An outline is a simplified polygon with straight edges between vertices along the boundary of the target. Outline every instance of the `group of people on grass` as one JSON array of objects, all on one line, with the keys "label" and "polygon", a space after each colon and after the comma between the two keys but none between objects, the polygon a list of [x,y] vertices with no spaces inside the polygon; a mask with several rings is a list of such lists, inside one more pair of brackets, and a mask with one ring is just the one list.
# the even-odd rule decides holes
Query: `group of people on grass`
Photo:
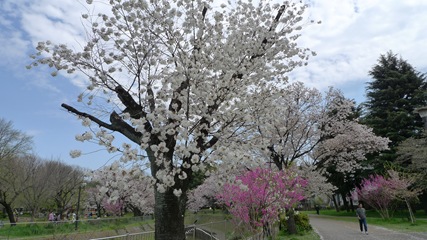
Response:
[{"label": "group of people on grass", "polygon": [[69,217],[62,219],[61,220],[61,216],[60,214],[56,214],[52,211],[51,211],[48,216],[48,220],[51,222],[55,222],[68,219],[70,218],[70,216],[71,214],[71,222],[73,222],[73,224],[76,220],[76,214],[74,213],[70,214],[66,215]]}]

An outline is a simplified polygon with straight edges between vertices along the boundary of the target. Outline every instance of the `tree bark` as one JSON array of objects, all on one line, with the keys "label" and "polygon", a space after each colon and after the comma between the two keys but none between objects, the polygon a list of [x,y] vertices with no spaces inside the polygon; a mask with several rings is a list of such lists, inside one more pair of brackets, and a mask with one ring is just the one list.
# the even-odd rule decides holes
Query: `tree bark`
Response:
[{"label": "tree bark", "polygon": [[350,199],[350,203],[351,211],[354,212],[355,212],[353,199],[351,197]]},{"label": "tree bark", "polygon": [[135,217],[139,217],[144,215],[143,214],[141,210],[140,209],[136,207],[132,207],[133,216]]},{"label": "tree bark", "polygon": [[340,212],[340,210],[337,202],[335,196],[337,195],[333,194],[335,195],[332,195],[332,199],[336,210],[338,212]]},{"label": "tree bark", "polygon": [[343,200],[343,204],[347,212],[350,212],[350,210],[348,202],[345,194],[341,194]]},{"label": "tree bark", "polygon": [[414,224],[416,220],[415,221],[415,217],[410,204],[409,200],[406,197],[404,200],[407,206],[410,217],[411,223]]},{"label": "tree bark", "polygon": [[266,223],[264,224],[263,225],[263,237],[267,239],[273,238],[272,237],[271,230],[271,226],[267,223]]},{"label": "tree bark", "polygon": [[287,212],[288,219],[287,220],[287,230],[289,234],[297,234],[297,230],[295,220],[294,214],[294,210],[293,209],[289,209]]},{"label": "tree bark", "polygon": [[175,196],[172,188],[168,188],[165,193],[161,193],[155,190],[155,202],[156,202],[154,214],[155,216],[155,240],[184,240],[185,238],[184,220],[185,206],[185,193],[182,193],[181,197]]},{"label": "tree bark", "polygon": [[100,217],[102,216],[101,211],[101,204],[100,203],[96,203],[97,209],[96,208],[97,213],[97,217],[101,218]]},{"label": "tree bark", "polygon": [[420,201],[425,214],[427,214],[427,189],[424,189],[420,197]]},{"label": "tree bark", "polygon": [[11,205],[3,202],[4,203],[1,203],[4,207],[8,216],[11,226],[15,226],[16,224],[16,220]]}]

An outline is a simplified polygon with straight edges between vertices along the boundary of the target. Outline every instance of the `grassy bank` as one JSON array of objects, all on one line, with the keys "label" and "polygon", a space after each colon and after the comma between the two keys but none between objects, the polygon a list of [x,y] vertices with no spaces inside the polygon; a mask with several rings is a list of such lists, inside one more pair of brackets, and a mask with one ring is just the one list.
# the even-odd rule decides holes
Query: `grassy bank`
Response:
[{"label": "grassy bank", "polygon": [[[76,224],[69,221],[61,222],[50,222],[44,221],[29,222],[29,218],[22,217],[18,223],[14,227],[7,223],[5,219],[1,219],[5,225],[0,227],[0,239],[52,239],[52,237],[58,238],[77,239],[82,239],[99,238],[108,236],[121,235],[129,233],[137,233],[154,231],[154,220],[145,220],[141,217],[135,217],[128,215],[121,217],[111,217],[96,219],[84,219],[78,223],[76,231]],[[203,211],[196,214],[188,213],[185,218],[185,225],[191,225],[196,222],[196,226],[201,226],[215,232],[222,232],[229,235],[233,234],[234,225],[224,221],[231,217],[217,210],[214,214],[212,211]]]},{"label": "grassy bank", "polygon": [[33,238],[41,239],[54,236],[73,236],[73,239],[84,239],[101,237],[146,231],[152,231],[154,228],[154,220],[144,220],[140,218],[122,217],[120,218],[108,218],[85,220],[79,222],[76,229],[76,224],[71,222],[58,222],[54,223],[50,222],[19,222],[14,226],[10,226],[9,224],[5,224],[0,230],[0,238],[4,237],[11,238],[29,239]]},{"label": "grassy bank", "polygon": [[[82,239],[95,238],[132,233],[154,231],[154,220],[145,220],[128,216],[129,217],[93,219],[91,220],[86,219],[78,223],[78,230],[75,229],[75,223],[67,222],[60,223],[42,222],[30,223],[20,222],[15,226],[11,226],[7,224],[0,228],[0,238],[21,239],[40,239],[66,236],[73,239]],[[195,223],[207,230],[223,234],[228,238],[245,235],[232,221],[225,222],[224,220],[230,219],[230,215],[225,214],[218,210],[214,212],[210,211],[202,211],[196,214],[190,213],[186,214],[185,221],[185,225],[191,225]],[[379,226],[397,231],[406,232],[427,232],[427,217],[421,212],[417,212],[417,223],[411,224],[404,212],[398,213],[392,218],[387,220],[381,219],[378,212],[367,210],[368,224]],[[355,212],[348,212],[344,211],[338,212],[334,210],[320,210],[320,216],[331,218],[340,221],[356,222]],[[277,239],[306,240],[320,240],[319,236],[313,231],[309,231],[298,235],[288,235],[282,232],[278,234]],[[315,214],[315,211],[307,211],[304,213]]]}]

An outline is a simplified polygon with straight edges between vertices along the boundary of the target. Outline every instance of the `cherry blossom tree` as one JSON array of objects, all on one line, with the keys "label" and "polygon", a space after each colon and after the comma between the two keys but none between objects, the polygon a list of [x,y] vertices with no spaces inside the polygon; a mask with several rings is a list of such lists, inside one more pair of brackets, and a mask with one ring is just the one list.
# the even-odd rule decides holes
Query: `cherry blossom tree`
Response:
[{"label": "cherry blossom tree", "polygon": [[295,170],[286,170],[276,171],[266,168],[257,168],[246,172],[245,175],[237,176],[234,183],[224,185],[223,191],[218,195],[219,201],[226,205],[230,212],[238,219],[242,221],[249,226],[252,230],[256,230],[261,226],[266,237],[270,236],[270,227],[274,222],[279,220],[279,213],[304,198],[304,192],[303,188],[306,186],[307,182],[296,174]]},{"label": "cherry blossom tree", "polygon": [[102,212],[102,203],[106,200],[107,196],[105,194],[101,194],[97,187],[95,186],[94,182],[90,182],[90,184],[91,186],[86,188],[85,190],[87,194],[87,201],[89,206],[96,206],[96,213],[98,217],[101,217],[102,215],[101,210]]},{"label": "cherry blossom tree", "polygon": [[320,168],[325,169],[329,166],[334,165],[337,172],[348,173],[354,173],[355,170],[362,168],[361,163],[366,160],[366,154],[379,152],[388,148],[389,139],[377,136],[373,133],[372,129],[360,123],[358,117],[354,100],[346,99],[339,90],[330,89],[327,94],[325,99],[326,105],[325,120],[321,126],[322,133],[321,134],[322,141],[317,147],[313,155],[315,160],[314,164]]},{"label": "cherry blossom tree", "polygon": [[153,214],[154,210],[154,191],[152,178],[139,169],[138,165],[129,168],[125,168],[118,163],[120,162],[114,162],[111,166],[107,166],[92,173],[92,181],[97,183],[97,191],[100,196],[104,196],[106,200],[103,203],[107,202],[114,205],[119,203],[132,210],[135,216],[140,216],[144,214]]},{"label": "cherry blossom tree", "polygon": [[420,197],[420,201],[423,209],[426,214],[427,212],[427,174],[425,174],[427,171],[427,161],[425,161],[425,157],[427,153],[427,136],[425,131],[420,137],[416,138],[412,137],[407,139],[400,143],[397,147],[397,151],[398,157],[396,160],[396,164],[403,166],[407,172],[411,172],[413,174],[419,175],[419,179],[416,181],[415,185],[419,188],[423,189],[423,192]]},{"label": "cherry blossom tree", "polygon": [[307,184],[304,189],[305,190],[305,194],[304,195],[308,197],[313,197],[321,195],[329,196],[334,191],[338,188],[337,187],[330,183],[326,177],[319,171],[317,171],[315,166],[311,164],[307,163],[304,163],[299,166],[298,171],[299,176],[300,176],[307,181]]},{"label": "cherry blossom tree", "polygon": [[[78,139],[89,142],[94,138],[110,152],[121,152],[126,160],[148,159],[152,175],[155,179],[155,194],[156,204],[155,213],[156,239],[184,239],[184,215],[188,186],[194,172],[205,168],[208,162],[217,159],[231,163],[239,161],[239,154],[231,158],[224,157],[222,149],[229,151],[233,141],[241,132],[246,123],[253,122],[250,105],[257,104],[251,99],[270,84],[286,84],[286,75],[296,67],[305,65],[312,52],[308,49],[299,47],[296,42],[303,25],[303,13],[307,6],[299,2],[286,1],[280,4],[261,1],[256,3],[243,1],[221,3],[216,5],[212,0],[162,0],[156,1],[110,0],[111,12],[94,15],[92,11],[82,16],[90,22],[87,42],[81,50],[62,44],[55,45],[48,41],[39,43],[33,64],[29,67],[45,64],[53,68],[52,77],[64,72],[72,74],[82,73],[88,77],[87,88],[77,99],[89,105],[84,111],[63,103],[63,107],[80,118],[85,126],[92,127]],[[120,133],[136,145],[115,146],[113,133]],[[81,152],[73,151],[75,157]]]},{"label": "cherry blossom tree", "polygon": [[280,170],[287,168],[298,162],[302,162],[303,157],[309,156],[321,140],[321,129],[318,128],[323,122],[325,109],[322,105],[322,96],[320,92],[313,88],[305,87],[303,83],[298,82],[288,85],[283,89],[271,88],[265,91],[273,92],[269,98],[257,99],[266,107],[254,112],[256,113],[256,130],[255,134],[259,136],[253,140],[262,142],[261,149],[254,149],[254,151],[264,151],[259,154],[276,166]]},{"label": "cherry blossom tree", "polygon": [[397,172],[398,171],[390,170],[388,172],[389,180],[391,183],[392,190],[394,198],[405,203],[408,209],[410,216],[411,222],[415,224],[415,216],[412,210],[411,203],[410,205],[411,200],[415,200],[421,192],[421,188],[414,188],[414,185],[417,180],[418,179],[416,175],[410,175]]},{"label": "cherry blossom tree", "polygon": [[323,96],[318,90],[306,87],[301,83],[297,82],[289,85],[283,89],[268,89],[269,93],[273,92],[269,98],[255,99],[266,107],[255,111],[256,117],[256,136],[252,140],[261,142],[260,148],[253,150],[259,152],[258,156],[262,157],[280,169],[286,168],[296,163],[300,164],[308,161],[324,172],[328,166],[334,165],[338,172],[351,173],[361,168],[361,164],[366,158],[366,154],[377,152],[388,148],[388,139],[376,136],[371,129],[359,123],[355,113],[355,102],[345,98],[341,92],[332,88]]},{"label": "cherry blossom tree", "polygon": [[416,179],[398,173],[397,171],[389,170],[387,178],[380,175],[372,175],[368,178],[363,180],[361,186],[357,190],[358,198],[373,207],[376,211],[380,213],[381,217],[387,219],[390,217],[391,204],[394,200],[403,201],[407,205],[410,216],[411,222],[414,223],[415,219],[410,203],[410,199],[416,199],[421,190],[417,189],[411,189],[411,187],[414,183]]},{"label": "cherry blossom tree", "polygon": [[196,188],[189,191],[188,198],[187,208],[195,213],[204,207],[209,207],[215,209],[217,201],[216,198],[221,191],[223,186],[223,180],[219,178],[217,174],[214,174],[206,178],[204,182]]}]

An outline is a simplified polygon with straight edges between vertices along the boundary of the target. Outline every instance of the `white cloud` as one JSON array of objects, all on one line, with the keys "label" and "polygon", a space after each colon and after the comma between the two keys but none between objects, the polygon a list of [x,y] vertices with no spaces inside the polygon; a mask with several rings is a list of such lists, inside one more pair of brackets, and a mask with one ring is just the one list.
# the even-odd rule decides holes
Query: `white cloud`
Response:
[{"label": "white cloud", "polygon": [[[19,32],[0,28],[0,30],[4,33],[0,35],[0,57],[1,55],[0,62],[0,66],[8,67],[12,67],[23,58],[26,57],[26,50],[28,46],[29,42],[23,39],[21,33]],[[24,68],[24,66],[21,67]]]},{"label": "white cloud", "polygon": [[71,0],[52,1],[44,0],[40,0],[32,2],[21,9],[22,13],[21,18],[21,24],[23,29],[28,35],[34,46],[36,46],[37,42],[49,40],[55,43],[62,43],[71,46],[77,46],[84,42],[84,28],[80,19],[81,13],[86,11],[83,6],[79,1]]},{"label": "white cloud", "polygon": [[[309,85],[323,90],[330,86],[345,86],[347,82],[358,82],[362,85],[369,80],[368,72],[376,62],[380,54],[385,54],[389,49],[399,54],[417,69],[421,71],[427,71],[427,63],[424,59],[426,54],[425,43],[427,39],[427,14],[427,1],[409,0],[389,0],[385,1],[377,0],[306,0],[310,6],[307,10],[307,16],[315,21],[321,20],[323,24],[308,24],[301,32],[300,45],[316,51],[318,55],[312,58],[307,67],[298,69],[291,74],[291,79],[305,82]],[[26,0],[3,0],[0,6],[5,14],[0,14],[1,23],[8,33],[0,33],[0,44],[6,47],[8,41],[14,42],[12,46],[0,50],[1,54],[9,57],[11,63],[23,58],[36,45],[38,41],[47,40],[57,43],[65,43],[79,49],[79,43],[84,43],[85,33],[84,21],[81,20],[81,13],[94,13],[108,9],[108,5],[99,2],[88,7],[83,0],[40,0],[36,1]],[[72,83],[80,87],[84,86],[82,77],[71,78]],[[22,26],[17,26],[17,18]],[[0,64],[5,64],[3,59]]]},{"label": "white cloud", "polygon": [[370,80],[368,72],[377,61],[378,57],[390,50],[400,55],[416,68],[421,71],[427,71],[427,63],[424,59],[427,52],[425,45],[427,38],[427,14],[427,1],[407,1],[391,0],[387,1],[371,0],[327,0],[312,0],[308,9],[308,15],[315,20],[321,20],[323,24],[307,26],[302,32],[301,45],[310,48],[319,54],[309,62],[307,67],[299,69],[293,74],[293,79],[306,82],[310,85],[322,89],[331,86],[344,86],[348,82],[358,81],[361,85]]}]

